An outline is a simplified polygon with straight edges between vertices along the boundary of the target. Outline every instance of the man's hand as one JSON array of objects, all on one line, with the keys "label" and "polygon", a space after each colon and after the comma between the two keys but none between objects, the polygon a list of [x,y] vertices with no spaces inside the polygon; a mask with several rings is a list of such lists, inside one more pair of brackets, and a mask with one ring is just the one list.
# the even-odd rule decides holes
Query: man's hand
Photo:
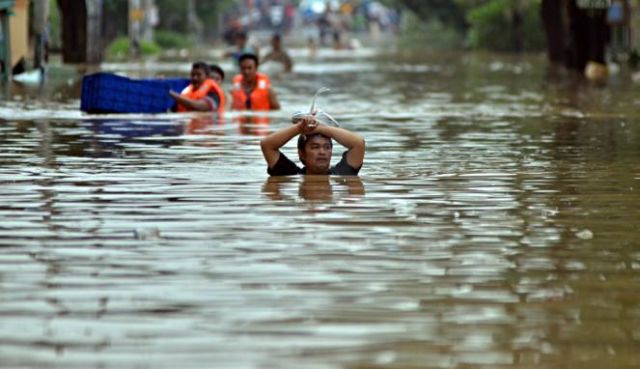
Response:
[{"label": "man's hand", "polygon": [[315,131],[318,126],[318,121],[313,116],[309,115],[301,119],[299,123],[298,123],[301,128],[301,132],[306,135],[310,135],[311,134]]}]

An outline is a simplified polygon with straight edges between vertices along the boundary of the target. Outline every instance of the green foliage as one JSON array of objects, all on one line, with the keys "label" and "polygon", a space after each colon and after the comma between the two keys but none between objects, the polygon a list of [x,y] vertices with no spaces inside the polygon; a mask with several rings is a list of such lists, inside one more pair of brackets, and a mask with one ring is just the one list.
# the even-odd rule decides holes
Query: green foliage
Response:
[{"label": "green foliage", "polygon": [[[187,9],[187,1],[165,0],[156,0],[156,4],[158,8],[160,23],[157,30],[169,30],[180,33],[189,34],[192,30],[188,22]],[[214,1],[209,0],[205,1],[196,1],[196,12],[199,19],[203,24],[205,36],[211,37],[215,35],[218,27],[219,15],[238,2],[235,0],[218,0]]]},{"label": "green foliage", "polygon": [[[107,58],[110,59],[120,60],[128,58],[130,54],[130,40],[126,37],[119,37],[112,41],[107,48]],[[150,42],[142,41],[140,44],[140,51],[142,55],[153,55],[159,53],[162,49],[154,42]]]},{"label": "green foliage", "polygon": [[463,46],[463,34],[448,26],[436,19],[428,21],[423,21],[414,14],[410,13],[405,15],[402,26],[402,30],[399,42],[400,47],[409,49],[414,48],[425,48],[442,50],[459,48]]},{"label": "green foliage", "polygon": [[[422,31],[437,35],[430,38],[436,39],[425,44],[431,45],[438,45],[438,38],[444,38],[443,44],[448,43],[452,34],[461,34],[466,35],[467,45],[473,48],[500,51],[526,51],[541,50],[544,46],[544,29],[540,15],[540,0],[397,0],[420,18],[424,24],[428,24],[437,21],[438,26],[431,25]],[[420,37],[428,37],[426,34]]]},{"label": "green foliage", "polygon": [[467,37],[470,47],[498,51],[525,51],[540,50],[544,47],[543,30],[539,9],[540,1],[531,1],[516,3],[510,0],[491,0],[470,9],[467,17],[470,27]]},{"label": "green foliage", "polygon": [[421,0],[397,0],[427,23],[434,20],[453,28],[458,31],[463,31],[467,28],[465,17],[466,16],[465,9],[468,5],[469,0],[431,0],[427,1]]},{"label": "green foliage", "polygon": [[154,32],[154,37],[155,41],[158,45],[164,49],[169,49],[188,48],[193,46],[193,42],[187,37],[180,33],[170,31],[166,30],[158,30]]},{"label": "green foliage", "polygon": [[110,43],[107,49],[107,58],[112,59],[123,59],[128,57],[129,53],[129,47],[130,45],[128,37],[119,37]]},{"label": "green foliage", "polygon": [[160,46],[154,42],[152,42],[142,41],[140,44],[140,48],[142,55],[152,55],[160,53],[162,50]]}]

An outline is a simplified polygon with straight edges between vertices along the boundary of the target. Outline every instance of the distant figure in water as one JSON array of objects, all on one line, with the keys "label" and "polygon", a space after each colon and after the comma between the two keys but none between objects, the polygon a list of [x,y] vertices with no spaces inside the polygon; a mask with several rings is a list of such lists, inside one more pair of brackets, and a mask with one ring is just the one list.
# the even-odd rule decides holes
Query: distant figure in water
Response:
[{"label": "distant figure in water", "polygon": [[272,61],[282,63],[285,72],[292,72],[293,64],[292,60],[288,54],[282,47],[282,43],[281,36],[278,34],[273,35],[271,42],[272,50],[263,58],[262,62],[263,64]]},{"label": "distant figure in water", "polygon": [[[267,173],[272,176],[284,176],[301,174],[306,175],[336,175],[353,176],[358,175],[363,163],[365,152],[365,141],[363,137],[342,128],[321,124],[312,116],[310,115],[299,120],[291,126],[284,128],[269,135],[261,140],[261,148],[268,167]],[[300,168],[279,150],[296,135],[299,135],[297,145],[299,158],[304,167]],[[342,155],[341,159],[335,166],[331,166],[333,144],[332,139],[348,149]]]},{"label": "distant figure in water", "polygon": [[177,112],[196,111],[220,111],[224,110],[225,104],[225,94],[220,85],[215,80],[210,77],[210,68],[205,62],[197,62],[192,65],[191,75],[191,83],[180,93],[173,91],[168,92],[175,100],[177,104]]},{"label": "distant figure in water", "polygon": [[234,37],[234,48],[225,52],[223,57],[231,57],[236,65],[238,64],[241,56],[248,53],[253,54],[257,56],[259,55],[259,51],[257,46],[253,46],[249,44],[248,40],[249,38],[247,33],[243,31],[239,31]]},{"label": "distant figure in water", "polygon": [[233,78],[232,86],[233,110],[240,110],[263,111],[280,110],[280,105],[275,92],[271,86],[270,80],[266,74],[258,72],[258,57],[253,54],[243,54],[239,59],[240,69],[240,73]]}]

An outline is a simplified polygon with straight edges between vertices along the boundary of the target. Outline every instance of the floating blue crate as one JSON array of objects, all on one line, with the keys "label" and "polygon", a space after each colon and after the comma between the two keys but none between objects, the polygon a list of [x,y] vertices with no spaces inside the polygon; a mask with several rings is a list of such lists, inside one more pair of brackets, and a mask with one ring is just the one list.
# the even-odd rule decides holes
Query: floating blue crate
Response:
[{"label": "floating blue crate", "polygon": [[170,89],[179,92],[189,84],[189,80],[181,78],[157,79],[141,79],[137,80],[108,73],[96,73],[84,77],[82,83],[81,110],[90,113],[158,113],[167,112],[176,104],[169,94]]}]

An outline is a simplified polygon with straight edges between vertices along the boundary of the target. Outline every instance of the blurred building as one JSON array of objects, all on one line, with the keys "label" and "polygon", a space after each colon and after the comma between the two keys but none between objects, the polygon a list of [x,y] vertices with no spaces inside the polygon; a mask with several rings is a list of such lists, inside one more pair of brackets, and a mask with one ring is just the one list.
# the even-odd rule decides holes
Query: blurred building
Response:
[{"label": "blurred building", "polygon": [[48,0],[0,0],[0,63],[2,63],[2,76],[5,80],[14,68],[19,71],[24,70],[26,64],[40,66],[43,55],[41,48],[48,17]]},{"label": "blurred building", "polygon": [[12,47],[10,17],[13,11],[15,4],[15,0],[0,0],[0,76],[3,80],[7,78],[12,65],[12,58],[11,49]]}]

